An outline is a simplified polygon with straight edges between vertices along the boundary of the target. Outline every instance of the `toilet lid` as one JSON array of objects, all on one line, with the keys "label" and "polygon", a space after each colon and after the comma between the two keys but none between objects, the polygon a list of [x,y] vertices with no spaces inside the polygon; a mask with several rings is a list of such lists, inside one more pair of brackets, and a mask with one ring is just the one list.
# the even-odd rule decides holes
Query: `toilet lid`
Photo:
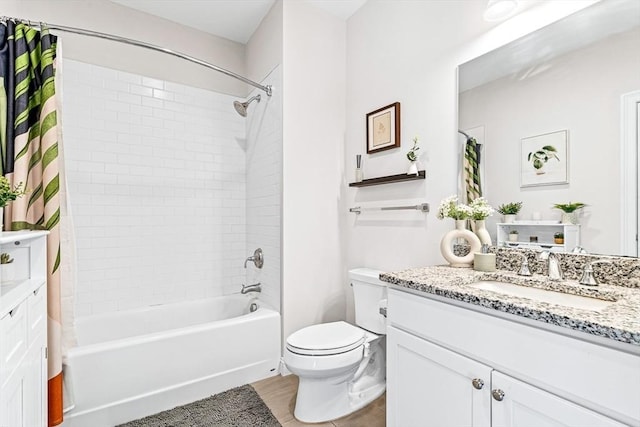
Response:
[{"label": "toilet lid", "polygon": [[290,335],[287,340],[287,348],[292,352],[305,355],[326,355],[343,353],[358,347],[365,341],[365,331],[357,327],[351,325],[343,321],[327,323],[310,326],[302,329]]}]

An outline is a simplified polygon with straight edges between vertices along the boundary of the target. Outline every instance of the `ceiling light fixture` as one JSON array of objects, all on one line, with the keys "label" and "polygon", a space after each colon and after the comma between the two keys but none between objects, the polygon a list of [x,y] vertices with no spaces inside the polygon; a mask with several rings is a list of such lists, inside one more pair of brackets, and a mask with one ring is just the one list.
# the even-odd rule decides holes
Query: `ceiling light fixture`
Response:
[{"label": "ceiling light fixture", "polygon": [[489,0],[485,11],[483,15],[485,21],[491,22],[500,21],[506,19],[512,15],[515,11],[518,5],[517,0]]}]

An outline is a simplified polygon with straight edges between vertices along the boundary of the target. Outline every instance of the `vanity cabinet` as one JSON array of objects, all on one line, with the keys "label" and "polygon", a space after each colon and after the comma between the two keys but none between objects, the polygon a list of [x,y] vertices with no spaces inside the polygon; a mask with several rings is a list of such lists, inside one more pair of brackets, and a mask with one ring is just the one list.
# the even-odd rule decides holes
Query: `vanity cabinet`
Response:
[{"label": "vanity cabinet", "polygon": [[390,288],[388,298],[387,360],[387,423],[388,427],[423,426],[530,426],[621,427],[625,425],[640,426],[640,358],[638,354],[596,344],[464,307]]},{"label": "vanity cabinet", "polygon": [[491,368],[480,363],[393,327],[389,327],[387,333],[387,425],[400,427],[409,426],[488,426],[491,414],[490,389],[489,381],[491,373]]},{"label": "vanity cabinet", "polygon": [[2,232],[0,236],[0,253],[7,254],[13,261],[9,272],[5,270],[1,272],[0,293],[0,426],[21,427],[38,427],[47,425],[47,300],[46,277],[46,232]]},{"label": "vanity cabinet", "polygon": [[[523,248],[548,250],[556,252],[571,252],[575,247],[580,246],[580,225],[556,223],[542,223],[539,221],[521,221],[513,223],[497,223],[497,246],[503,246],[515,248],[519,247]],[[564,234],[564,243],[558,245],[554,241],[554,235],[559,232]],[[518,230],[518,237],[516,241],[509,241],[509,233],[513,230]],[[535,237],[537,241],[531,241],[531,237]]]}]

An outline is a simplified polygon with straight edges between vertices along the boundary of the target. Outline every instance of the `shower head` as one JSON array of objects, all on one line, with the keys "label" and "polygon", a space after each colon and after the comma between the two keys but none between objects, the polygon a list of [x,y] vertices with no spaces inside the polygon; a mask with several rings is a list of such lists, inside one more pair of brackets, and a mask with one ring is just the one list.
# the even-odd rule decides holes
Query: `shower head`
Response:
[{"label": "shower head", "polygon": [[236,101],[234,101],[234,107],[237,112],[243,117],[247,117],[247,109],[250,103],[256,100],[260,103],[261,97],[260,93],[257,95],[244,102]]}]

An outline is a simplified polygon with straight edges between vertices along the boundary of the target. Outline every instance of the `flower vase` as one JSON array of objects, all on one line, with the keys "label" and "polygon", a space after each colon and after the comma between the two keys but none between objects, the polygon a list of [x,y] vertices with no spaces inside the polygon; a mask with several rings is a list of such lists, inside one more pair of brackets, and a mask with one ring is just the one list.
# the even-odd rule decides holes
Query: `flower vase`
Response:
[{"label": "flower vase", "polygon": [[418,168],[417,161],[411,161],[407,172],[407,175],[414,175],[418,176],[419,174]]},{"label": "flower vase", "polygon": [[[456,220],[456,228],[446,233],[441,242],[440,248],[443,256],[449,263],[453,267],[471,268],[474,258],[474,253],[480,251],[481,247],[481,242],[475,234],[465,228],[466,220]],[[465,239],[471,248],[468,254],[464,256],[458,256],[453,253],[452,245],[456,239]]]},{"label": "flower vase", "polygon": [[0,234],[2,233],[4,226],[4,207],[0,207]]},{"label": "flower vase", "polygon": [[490,235],[487,229],[486,228],[485,220],[476,220],[475,223],[475,233],[478,237],[482,245],[483,244],[491,245],[492,243]]}]

